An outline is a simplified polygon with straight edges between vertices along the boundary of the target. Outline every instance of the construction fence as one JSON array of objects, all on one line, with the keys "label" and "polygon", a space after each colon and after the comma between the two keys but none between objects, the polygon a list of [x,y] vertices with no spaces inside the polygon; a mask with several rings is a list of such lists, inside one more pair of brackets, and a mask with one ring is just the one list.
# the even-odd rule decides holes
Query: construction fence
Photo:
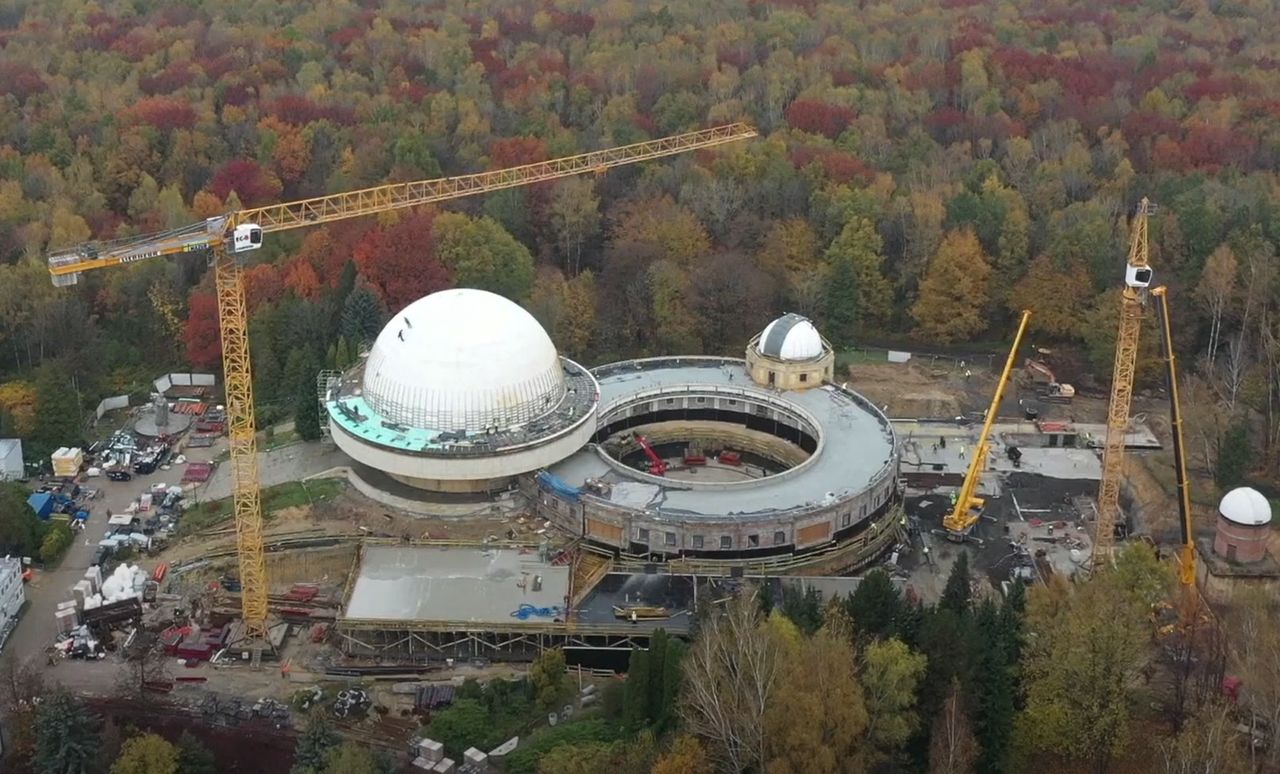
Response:
[{"label": "construction fence", "polygon": [[193,373],[171,373],[156,379],[153,383],[157,392],[164,393],[175,386],[185,387],[194,386],[204,386],[211,387],[216,384],[216,378],[213,374]]},{"label": "construction fence", "polygon": [[107,412],[118,409],[127,408],[130,404],[129,395],[118,395],[103,399],[98,405],[95,412],[96,416],[96,421],[100,421]]}]

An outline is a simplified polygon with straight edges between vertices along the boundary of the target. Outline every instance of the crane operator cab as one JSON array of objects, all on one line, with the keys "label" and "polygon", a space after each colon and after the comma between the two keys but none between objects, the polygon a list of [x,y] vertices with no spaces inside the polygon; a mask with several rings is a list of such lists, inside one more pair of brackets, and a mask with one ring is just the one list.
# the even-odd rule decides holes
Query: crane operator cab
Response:
[{"label": "crane operator cab", "polygon": [[1144,289],[1148,288],[1152,280],[1152,269],[1147,266],[1140,266],[1132,264],[1127,264],[1125,280],[1127,288]]},{"label": "crane operator cab", "polygon": [[261,248],[263,231],[258,224],[242,224],[235,227],[233,234],[233,251],[237,253]]}]

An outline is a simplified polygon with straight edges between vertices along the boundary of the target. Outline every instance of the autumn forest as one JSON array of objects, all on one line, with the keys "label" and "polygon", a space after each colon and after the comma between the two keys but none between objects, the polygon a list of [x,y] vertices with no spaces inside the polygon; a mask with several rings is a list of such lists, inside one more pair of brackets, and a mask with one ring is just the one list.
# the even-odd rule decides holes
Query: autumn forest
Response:
[{"label": "autumn forest", "polygon": [[755,125],[762,137],[719,150],[392,216],[274,236],[247,272],[260,420],[287,416],[319,367],[349,362],[390,313],[421,295],[450,286],[484,287],[522,302],[544,323],[563,352],[590,362],[657,353],[733,353],[772,316],[787,310],[813,315],[839,347],[891,342],[925,348],[999,347],[1018,309],[1035,308],[1035,336],[1081,352],[1093,378],[1106,384],[1130,214],[1143,195],[1160,205],[1152,219],[1153,264],[1176,299],[1180,347],[1196,366],[1204,466],[1231,437],[1255,449],[1248,471],[1274,474],[1280,464],[1280,283],[1277,166],[1280,161],[1280,13],[1258,0],[1130,0],[1099,6],[1056,0],[824,3],[817,0],[675,3],[609,0],[353,2],[5,0],[0,18],[0,434],[21,434],[37,452],[66,430],[40,403],[55,385],[72,386],[82,409],[106,395],[139,391],[164,367],[217,368],[219,349],[212,278],[199,256],[89,276],[75,291],[54,291],[41,260],[48,249],[173,227],[235,208],[379,184],[499,168],[732,121]]}]

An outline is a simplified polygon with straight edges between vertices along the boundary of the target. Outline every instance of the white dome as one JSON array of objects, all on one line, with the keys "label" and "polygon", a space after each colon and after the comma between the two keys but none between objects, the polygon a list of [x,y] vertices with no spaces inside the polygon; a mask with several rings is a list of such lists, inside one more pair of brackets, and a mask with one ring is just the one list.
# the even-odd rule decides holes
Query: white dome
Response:
[{"label": "white dome", "polygon": [[797,361],[817,359],[823,355],[825,348],[821,337],[814,325],[806,317],[793,313],[789,313],[770,323],[761,334],[757,348],[762,355],[782,360]]},{"label": "white dome", "polygon": [[1251,487],[1239,487],[1228,492],[1222,499],[1219,506],[1219,512],[1223,517],[1232,522],[1243,525],[1252,526],[1264,525],[1270,522],[1272,517],[1270,503],[1261,493]]},{"label": "white dome", "polygon": [[397,313],[380,333],[371,350],[363,375],[363,396],[367,404],[386,419],[412,427],[448,431],[465,430],[479,433],[490,427],[506,428],[530,421],[554,409],[566,392],[565,374],[553,343],[538,322],[520,306],[498,295],[477,289],[454,289],[435,293],[416,301]]}]

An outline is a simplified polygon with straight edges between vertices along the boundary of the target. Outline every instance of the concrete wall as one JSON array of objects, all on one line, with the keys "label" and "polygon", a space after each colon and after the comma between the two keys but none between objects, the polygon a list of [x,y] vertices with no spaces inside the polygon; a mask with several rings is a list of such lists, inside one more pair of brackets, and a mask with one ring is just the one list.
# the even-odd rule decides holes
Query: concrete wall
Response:
[{"label": "concrete wall", "polygon": [[726,449],[749,452],[789,467],[799,465],[810,457],[809,453],[786,440],[768,433],[729,423],[700,420],[657,422],[639,426],[623,432],[627,433],[640,432],[653,445],[675,442],[695,442],[700,444],[704,452]]},{"label": "concrete wall", "polygon": [[1225,605],[1231,603],[1236,596],[1255,591],[1266,595],[1273,599],[1280,598],[1280,574],[1266,575],[1217,575],[1209,571],[1204,562],[1197,562],[1197,572],[1201,593],[1211,603]]},{"label": "concrete wall", "polygon": [[[741,552],[782,553],[824,545],[838,532],[849,529],[882,512],[890,503],[896,484],[891,467],[859,492],[827,504],[780,513],[709,516],[658,515],[630,509],[586,493],[581,494],[577,502],[562,499],[547,489],[536,494],[535,509],[539,516],[574,534],[585,534],[595,542],[631,552],[636,544],[647,546],[649,552],[703,556]],[[800,537],[801,530],[814,525],[825,525],[826,529],[809,529]],[[588,532],[588,520],[596,527]]]}]

